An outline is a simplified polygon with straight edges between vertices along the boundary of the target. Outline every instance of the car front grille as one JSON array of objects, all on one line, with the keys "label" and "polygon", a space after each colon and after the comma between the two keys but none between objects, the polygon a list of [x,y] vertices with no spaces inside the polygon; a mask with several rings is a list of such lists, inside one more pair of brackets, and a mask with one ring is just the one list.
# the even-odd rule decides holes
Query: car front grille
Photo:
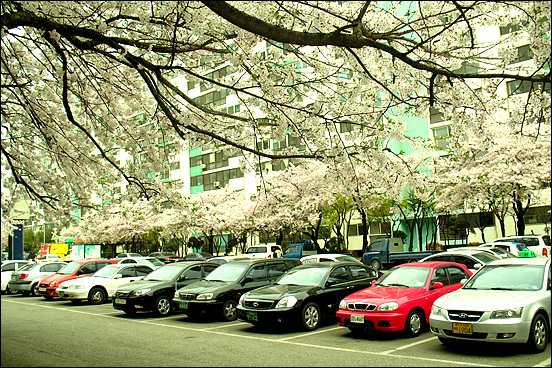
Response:
[{"label": "car front grille", "polygon": [[195,300],[196,296],[195,294],[179,293],[179,299],[182,300]]},{"label": "car front grille", "polygon": [[129,294],[130,296],[130,291],[118,291],[115,293],[115,297],[118,298],[128,298]]},{"label": "car front grille", "polygon": [[479,321],[484,312],[476,311],[453,310],[449,310],[448,313],[449,318],[451,321],[468,322],[475,322]]},{"label": "car front grille", "polygon": [[38,286],[41,288],[47,288],[48,284],[44,284],[42,283]]},{"label": "car front grille", "polygon": [[455,333],[451,330],[446,330],[446,329],[442,331],[448,336],[463,338],[482,339],[486,339],[488,335],[487,333],[474,332],[474,333],[468,335],[464,334]]},{"label": "car front grille", "polygon": [[249,299],[244,300],[244,306],[248,308],[255,309],[269,309],[273,307],[274,301],[261,300],[251,299]]},{"label": "car front grille", "polygon": [[376,309],[377,305],[368,303],[349,303],[348,302],[347,307],[349,310],[353,310],[368,311],[373,311]]}]

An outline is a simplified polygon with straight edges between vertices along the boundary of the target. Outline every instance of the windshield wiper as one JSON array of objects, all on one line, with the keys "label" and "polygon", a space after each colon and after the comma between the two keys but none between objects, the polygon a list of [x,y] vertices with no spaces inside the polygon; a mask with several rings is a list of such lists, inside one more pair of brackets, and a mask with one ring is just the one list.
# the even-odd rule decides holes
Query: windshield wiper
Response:
[{"label": "windshield wiper", "polygon": [[492,290],[515,290],[511,288],[497,287],[493,287],[489,289]]},{"label": "windshield wiper", "polygon": [[408,288],[410,287],[404,284],[396,283],[389,283],[391,284],[386,284],[382,286],[391,286],[404,287]]},{"label": "windshield wiper", "polygon": [[221,282],[226,282],[225,280],[215,279],[207,279],[204,281],[208,281]]}]

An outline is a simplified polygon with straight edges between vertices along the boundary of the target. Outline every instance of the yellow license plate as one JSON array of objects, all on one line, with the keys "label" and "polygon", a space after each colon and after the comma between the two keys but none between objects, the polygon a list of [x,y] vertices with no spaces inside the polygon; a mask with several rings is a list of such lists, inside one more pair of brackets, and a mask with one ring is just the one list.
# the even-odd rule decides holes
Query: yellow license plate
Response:
[{"label": "yellow license plate", "polygon": [[472,325],[471,324],[459,323],[453,323],[453,331],[454,333],[470,335],[473,334],[472,327]]}]

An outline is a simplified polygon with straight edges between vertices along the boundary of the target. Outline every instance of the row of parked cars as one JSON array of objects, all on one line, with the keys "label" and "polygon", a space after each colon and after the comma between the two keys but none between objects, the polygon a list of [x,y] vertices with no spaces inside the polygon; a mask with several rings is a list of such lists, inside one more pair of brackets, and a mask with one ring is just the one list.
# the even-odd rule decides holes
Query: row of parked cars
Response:
[{"label": "row of parked cars", "polygon": [[[324,319],[332,319],[355,334],[373,330],[404,333],[408,336],[417,336],[427,328],[445,344],[460,340],[525,343],[532,352],[543,352],[548,344],[551,325],[551,270],[549,257],[536,257],[534,252],[524,249],[516,256],[508,255],[501,257],[486,251],[479,251],[489,257],[489,261],[474,264],[472,269],[467,265],[453,260],[429,260],[399,265],[383,273],[342,255],[317,255],[317,261],[324,257],[332,261],[312,262],[286,258],[256,258],[230,257],[222,264],[209,261],[191,261],[171,262],[158,267],[137,263],[116,263],[124,260],[84,260],[71,262],[54,274],[40,280],[38,294],[46,298],[60,297],[78,303],[85,300],[92,304],[100,304],[111,298],[112,307],[132,316],[140,312],[152,312],[160,317],[178,311],[193,319],[218,318],[227,321],[238,319],[264,328],[279,325],[295,326],[308,331],[316,330]],[[438,254],[455,257],[471,250],[443,252]],[[11,277],[17,279],[18,269]],[[95,269],[95,273],[83,273]]]}]

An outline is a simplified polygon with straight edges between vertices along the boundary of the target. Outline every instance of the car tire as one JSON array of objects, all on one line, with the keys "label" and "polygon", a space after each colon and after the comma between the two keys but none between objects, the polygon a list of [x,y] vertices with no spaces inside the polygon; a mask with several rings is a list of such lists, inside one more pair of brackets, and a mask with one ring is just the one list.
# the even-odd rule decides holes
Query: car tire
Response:
[{"label": "car tire", "polygon": [[170,314],[172,309],[171,302],[167,296],[163,295],[160,295],[156,300],[154,306],[154,312],[159,316],[166,316]]},{"label": "car tire", "polygon": [[38,293],[38,283],[36,284],[31,286],[30,293],[33,296],[39,296]]},{"label": "car tire", "polygon": [[371,262],[370,267],[375,270],[377,271],[381,269],[382,267],[381,262],[377,259],[373,259]]},{"label": "car tire", "polygon": [[107,298],[106,293],[102,288],[98,287],[95,287],[90,290],[88,297],[88,301],[90,304],[97,305],[101,304],[105,302]]},{"label": "car tire", "polygon": [[230,299],[223,304],[222,309],[222,318],[226,321],[232,321],[236,320],[237,316],[237,302],[234,300]]},{"label": "car tire", "polygon": [[543,314],[539,313],[533,318],[531,325],[530,334],[527,343],[529,350],[533,353],[539,353],[543,352],[546,348],[549,338],[549,332],[550,330],[546,319]]},{"label": "car tire", "polygon": [[304,330],[311,331],[315,330],[319,326],[321,317],[320,309],[316,303],[310,302],[306,303],[302,309],[301,316],[301,324]]},{"label": "car tire", "polygon": [[405,324],[404,331],[407,337],[415,337],[419,336],[421,332],[424,325],[424,319],[423,313],[418,310],[412,310],[408,315]]}]

